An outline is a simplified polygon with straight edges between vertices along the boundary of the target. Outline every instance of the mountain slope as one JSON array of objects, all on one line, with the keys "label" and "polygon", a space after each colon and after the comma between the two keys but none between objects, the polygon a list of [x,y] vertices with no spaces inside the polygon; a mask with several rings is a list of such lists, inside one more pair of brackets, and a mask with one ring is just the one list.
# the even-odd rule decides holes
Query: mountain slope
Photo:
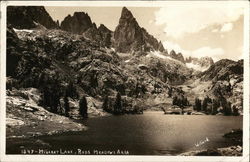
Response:
[{"label": "mountain slope", "polygon": [[227,105],[229,105],[230,110],[232,113],[236,109],[238,113],[242,114],[243,110],[243,60],[235,61],[234,61],[227,59],[222,59],[214,64],[207,70],[203,72],[198,75],[198,79],[189,86],[194,88],[190,91],[193,91],[193,95],[197,97],[205,98],[207,96],[213,99],[218,100],[219,105],[223,108]]},{"label": "mountain slope", "polygon": [[207,70],[202,73],[201,74],[202,79],[206,80],[210,80],[215,79],[216,81],[219,80],[225,80],[229,79],[233,76],[242,76],[243,74],[243,60],[241,60],[237,62],[232,60],[227,59],[224,59],[220,60],[214,64]]},{"label": "mountain slope", "polygon": [[40,24],[49,29],[58,28],[59,25],[55,22],[53,20],[43,6],[8,6],[7,11],[7,23],[11,24],[14,28],[19,29],[29,29],[37,27]]}]

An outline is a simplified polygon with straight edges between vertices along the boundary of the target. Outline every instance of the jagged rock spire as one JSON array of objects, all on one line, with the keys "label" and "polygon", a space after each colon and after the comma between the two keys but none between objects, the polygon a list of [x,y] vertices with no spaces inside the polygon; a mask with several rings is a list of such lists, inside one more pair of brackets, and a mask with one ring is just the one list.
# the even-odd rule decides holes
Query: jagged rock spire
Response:
[{"label": "jagged rock spire", "polygon": [[69,15],[66,17],[64,19],[61,24],[61,29],[67,31],[71,32],[75,34],[81,34],[83,33],[90,28],[94,26],[94,25],[91,20],[91,19],[87,13],[83,12],[75,12],[73,16]]},{"label": "jagged rock spire", "polygon": [[164,51],[164,49],[161,43],[155,38],[147,32],[144,28],[140,27],[130,10],[129,10],[125,7],[123,7],[122,10],[121,15],[118,26],[116,28],[114,32],[114,46],[118,52],[122,52],[143,51],[152,51],[157,50]]}]

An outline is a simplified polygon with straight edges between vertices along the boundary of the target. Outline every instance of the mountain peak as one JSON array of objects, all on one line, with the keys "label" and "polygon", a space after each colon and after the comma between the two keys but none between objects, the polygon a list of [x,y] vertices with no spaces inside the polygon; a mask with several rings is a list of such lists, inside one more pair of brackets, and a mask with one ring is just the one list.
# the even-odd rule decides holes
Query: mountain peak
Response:
[{"label": "mountain peak", "polygon": [[89,18],[89,15],[87,13],[83,12],[74,12],[74,15],[72,15],[78,18],[80,18],[84,17]]},{"label": "mountain peak", "polygon": [[170,53],[170,55],[176,55],[176,52],[173,50],[171,50]]},{"label": "mountain peak", "polygon": [[85,32],[85,31],[93,26],[91,19],[87,13],[83,12],[74,12],[73,16],[69,15],[62,21],[61,25],[61,29],[63,29],[63,30],[77,34],[81,34]]},{"label": "mountain peak", "polygon": [[121,14],[121,18],[134,18],[130,10],[129,10],[125,7],[123,7],[122,10]]},{"label": "mountain peak", "polygon": [[181,52],[180,54],[180,52],[176,54],[177,53],[173,50],[171,50],[170,55],[171,58],[181,61],[183,63],[185,63],[184,57],[183,56]]},{"label": "mountain peak", "polygon": [[125,7],[123,7],[122,10],[121,15],[118,26],[116,28],[114,32],[114,37],[115,43],[114,41],[114,46],[118,52],[124,52],[122,53],[137,51],[156,51],[161,50],[159,51],[164,51],[164,49],[161,43],[155,38],[147,32],[144,28],[140,27],[138,23],[130,11]]},{"label": "mountain peak", "polygon": [[98,28],[99,31],[103,31],[108,32],[106,31],[110,32],[112,31],[108,29],[104,24],[100,24],[100,26]]}]

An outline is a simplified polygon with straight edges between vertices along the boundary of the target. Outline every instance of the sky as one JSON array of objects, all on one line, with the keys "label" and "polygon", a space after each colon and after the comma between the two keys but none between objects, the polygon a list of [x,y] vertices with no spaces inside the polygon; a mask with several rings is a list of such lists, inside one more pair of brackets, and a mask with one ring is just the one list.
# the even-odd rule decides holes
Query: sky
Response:
[{"label": "sky", "polygon": [[[243,38],[244,20],[243,9],[239,6],[219,5],[221,6],[190,6],[180,5],[178,6],[150,7],[127,7],[132,13],[140,26],[145,28],[152,35],[162,42],[164,46],[169,52],[173,49],[177,52],[181,52],[186,57],[191,56],[196,57],[211,56],[216,62],[220,59],[227,58],[235,60],[243,59]],[[98,25],[103,24],[113,31],[114,31],[119,22],[121,14],[122,7],[51,7],[47,6],[46,9],[53,19],[61,22],[68,14],[73,15],[74,12],[79,11],[88,13],[92,21]]]}]

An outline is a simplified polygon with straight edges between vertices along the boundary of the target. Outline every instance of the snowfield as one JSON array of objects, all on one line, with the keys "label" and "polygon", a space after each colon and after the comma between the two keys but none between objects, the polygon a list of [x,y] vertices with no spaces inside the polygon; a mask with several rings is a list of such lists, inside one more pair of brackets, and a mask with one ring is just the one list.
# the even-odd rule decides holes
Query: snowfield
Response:
[{"label": "snowfield", "polygon": [[198,65],[200,64],[195,64],[191,62],[192,63],[186,63],[186,66],[191,69],[195,69],[194,70],[203,72],[207,70],[209,67],[209,66],[206,67],[202,66]]}]

